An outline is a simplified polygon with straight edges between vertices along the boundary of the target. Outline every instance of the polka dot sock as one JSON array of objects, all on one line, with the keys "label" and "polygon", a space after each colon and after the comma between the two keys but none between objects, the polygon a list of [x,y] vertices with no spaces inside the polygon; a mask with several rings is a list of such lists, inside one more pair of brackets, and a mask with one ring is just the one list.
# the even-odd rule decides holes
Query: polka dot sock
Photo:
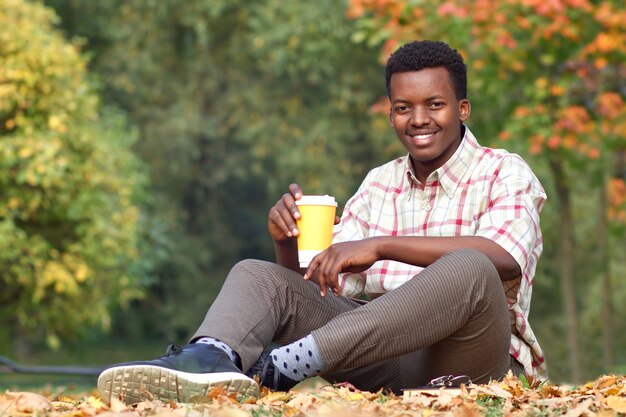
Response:
[{"label": "polka dot sock", "polygon": [[324,370],[324,366],[320,350],[311,334],[288,345],[272,350],[270,354],[276,370],[295,381],[300,381],[306,378],[321,374]]},{"label": "polka dot sock", "polygon": [[210,337],[202,337],[198,339],[193,343],[202,343],[210,345],[218,348],[224,351],[234,363],[238,366],[240,366],[240,359],[238,354],[231,348],[225,343],[217,339]]}]

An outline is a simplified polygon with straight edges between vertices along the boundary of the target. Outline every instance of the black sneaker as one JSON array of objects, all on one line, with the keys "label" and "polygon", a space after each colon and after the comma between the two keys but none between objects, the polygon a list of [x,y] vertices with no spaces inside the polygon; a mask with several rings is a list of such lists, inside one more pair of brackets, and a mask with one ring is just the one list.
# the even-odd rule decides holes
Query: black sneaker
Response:
[{"label": "black sneaker", "polygon": [[258,397],[259,387],[255,381],[242,373],[240,369],[231,361],[227,354],[218,348],[200,343],[186,345],[181,348],[170,346],[164,356],[155,360],[130,362],[113,365],[105,369],[98,378],[98,389],[102,397],[108,401],[114,396],[123,400],[127,405],[145,400],[159,399],[164,401],[189,402],[195,397],[205,397],[214,387],[223,386],[228,394],[235,394],[240,401],[246,397]]},{"label": "black sneaker", "polygon": [[258,376],[261,385],[275,391],[288,391],[300,382],[291,379],[277,370],[270,355],[271,349],[269,349],[264,351],[255,363],[245,374],[250,377]]}]

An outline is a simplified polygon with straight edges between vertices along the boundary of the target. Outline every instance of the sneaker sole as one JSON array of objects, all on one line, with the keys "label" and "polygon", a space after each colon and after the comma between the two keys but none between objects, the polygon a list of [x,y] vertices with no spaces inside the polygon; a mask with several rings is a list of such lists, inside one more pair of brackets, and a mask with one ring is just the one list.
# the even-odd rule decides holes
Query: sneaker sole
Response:
[{"label": "sneaker sole", "polygon": [[112,397],[120,398],[125,404],[132,404],[146,400],[158,399],[164,401],[172,400],[178,402],[191,402],[205,398],[212,389],[222,386],[226,391],[227,395],[235,395],[238,401],[242,401],[247,397],[259,397],[259,385],[252,379],[241,373],[232,372],[197,374],[178,371],[161,367],[146,365],[134,365],[132,366],[121,366],[108,369],[102,372],[98,379],[98,391],[104,399],[110,402]]}]

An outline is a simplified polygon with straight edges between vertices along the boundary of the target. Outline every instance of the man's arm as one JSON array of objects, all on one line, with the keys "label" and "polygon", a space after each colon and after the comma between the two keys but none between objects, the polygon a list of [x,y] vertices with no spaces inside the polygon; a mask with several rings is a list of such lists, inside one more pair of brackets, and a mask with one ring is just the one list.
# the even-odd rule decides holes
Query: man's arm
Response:
[{"label": "man's arm", "polygon": [[503,281],[519,278],[522,272],[516,260],[504,249],[499,245],[491,240],[483,237],[471,236],[445,237],[401,237],[387,237],[373,238],[375,247],[379,254],[379,259],[388,259],[424,267],[428,266],[447,253],[459,249],[466,248],[478,250],[484,254],[491,260]]},{"label": "man's arm", "polygon": [[474,236],[442,237],[384,236],[355,241],[338,243],[333,245],[315,258],[311,263],[305,275],[307,280],[312,274],[316,274],[315,280],[320,286],[325,296],[327,286],[337,295],[339,291],[338,276],[340,272],[362,272],[370,268],[377,260],[391,260],[423,267],[427,267],[446,254],[455,250],[466,248],[478,250],[486,255],[494,264],[502,280],[510,280],[518,278],[521,274],[520,267],[514,258],[505,250],[496,243],[486,238]]}]

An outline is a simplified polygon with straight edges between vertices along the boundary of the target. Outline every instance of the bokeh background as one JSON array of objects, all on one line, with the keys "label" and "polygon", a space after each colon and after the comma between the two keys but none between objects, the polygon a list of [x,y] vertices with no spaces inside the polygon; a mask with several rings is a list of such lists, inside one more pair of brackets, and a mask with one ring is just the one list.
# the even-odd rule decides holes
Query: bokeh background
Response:
[{"label": "bokeh background", "polygon": [[[625,1],[559,0],[328,0],[306,1],[258,0],[0,0],[0,353],[26,364],[104,364],[159,355],[168,343],[183,343],[203,318],[232,264],[245,257],[273,260],[272,244],[266,231],[266,213],[291,182],[299,182],[307,193],[331,193],[344,204],[370,169],[404,152],[388,125],[383,66],[389,53],[406,41],[429,38],[446,41],[462,53],[468,65],[472,115],[468,124],[482,143],[520,153],[536,172],[550,196],[541,217],[545,251],[537,269],[530,320],[545,351],[552,381],[578,383],[605,373],[626,373],[626,5]],[[0,372],[3,387],[28,382]]]}]

